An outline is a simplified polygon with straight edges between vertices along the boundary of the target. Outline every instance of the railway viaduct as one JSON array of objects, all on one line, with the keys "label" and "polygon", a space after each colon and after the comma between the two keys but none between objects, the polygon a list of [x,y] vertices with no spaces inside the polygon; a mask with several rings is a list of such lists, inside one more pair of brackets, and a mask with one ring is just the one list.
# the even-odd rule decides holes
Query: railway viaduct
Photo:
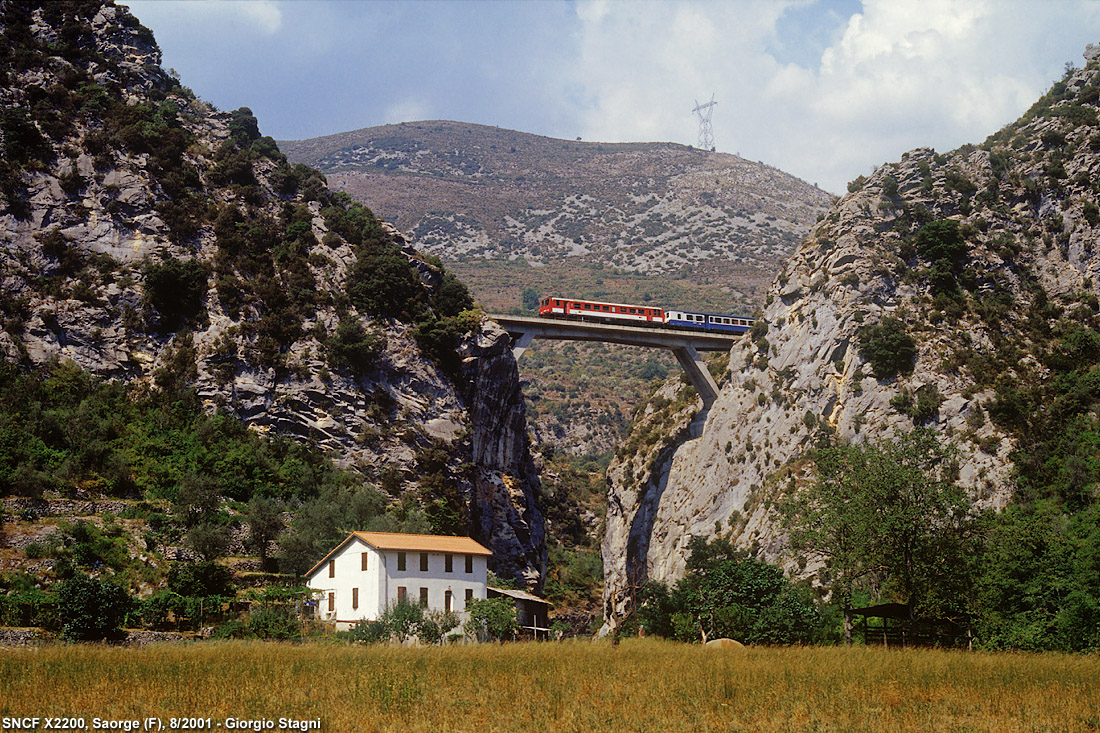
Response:
[{"label": "railway viaduct", "polygon": [[698,353],[702,351],[728,351],[742,334],[723,334],[565,320],[495,314],[489,314],[489,318],[501,325],[512,336],[513,352],[517,360],[536,338],[542,339],[602,342],[671,350],[703,401],[705,409],[709,409],[717,397],[718,386]]}]

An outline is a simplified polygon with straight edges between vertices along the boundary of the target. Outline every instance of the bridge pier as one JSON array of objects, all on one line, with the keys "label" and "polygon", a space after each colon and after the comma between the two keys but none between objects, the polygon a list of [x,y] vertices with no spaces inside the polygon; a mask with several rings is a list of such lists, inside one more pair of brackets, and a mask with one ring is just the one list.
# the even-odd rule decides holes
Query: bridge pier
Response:
[{"label": "bridge pier", "polygon": [[684,345],[672,349],[677,360],[701,398],[705,409],[709,409],[716,400],[718,393],[718,387],[709,370],[696,349],[690,345]]},{"label": "bridge pier", "polygon": [[514,357],[517,361],[531,344],[533,342],[535,334],[530,331],[526,331],[516,334],[511,334],[513,338],[512,348]]}]

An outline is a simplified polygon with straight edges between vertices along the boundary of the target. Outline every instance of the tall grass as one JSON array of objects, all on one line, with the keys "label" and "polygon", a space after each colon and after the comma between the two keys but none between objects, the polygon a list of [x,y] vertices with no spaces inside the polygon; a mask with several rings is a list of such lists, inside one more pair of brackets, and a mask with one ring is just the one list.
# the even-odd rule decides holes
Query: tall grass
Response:
[{"label": "tall grass", "polygon": [[1100,659],[1096,656],[997,654],[868,648],[797,648],[716,650],[655,640],[632,640],[617,646],[587,643],[494,645],[420,649],[248,643],[209,643],[136,649],[66,646],[0,652],[0,716],[84,715],[115,718],[189,716],[212,717],[215,724],[227,717],[321,719],[325,731],[701,731],[764,730],[989,731],[1100,730]]}]

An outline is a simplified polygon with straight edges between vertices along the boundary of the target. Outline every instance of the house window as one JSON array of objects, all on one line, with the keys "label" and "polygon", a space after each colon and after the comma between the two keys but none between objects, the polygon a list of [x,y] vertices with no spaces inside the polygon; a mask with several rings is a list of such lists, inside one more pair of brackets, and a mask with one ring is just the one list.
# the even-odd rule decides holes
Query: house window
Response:
[{"label": "house window", "polygon": [[420,553],[420,572],[428,572],[428,553]]},{"label": "house window", "polygon": [[335,594],[332,590],[328,594],[328,611],[332,613],[335,609]]},{"label": "house window", "polygon": [[468,609],[469,604],[473,599],[473,589],[467,588],[465,591],[465,600],[466,606]]},{"label": "house window", "polygon": [[397,571],[406,571],[406,553],[402,552],[398,552],[397,559]]},{"label": "house window", "polygon": [[352,609],[358,609],[358,593],[359,589],[357,587],[352,589]]},{"label": "house window", "polygon": [[398,603],[402,603],[406,601],[407,597],[407,588],[403,586],[398,586],[397,591],[397,597]]},{"label": "house window", "polygon": [[428,607],[428,588],[424,587],[420,587],[420,605],[423,609]]},{"label": "house window", "polygon": [[333,558],[329,563],[329,578],[335,578],[335,561]]},{"label": "house window", "polygon": [[366,551],[361,554],[361,571],[368,571],[368,559],[369,555]]},{"label": "house window", "polygon": [[465,573],[473,573],[473,556],[470,554],[465,554]]},{"label": "house window", "polygon": [[445,593],[445,599],[444,608],[445,612],[452,612],[452,591],[448,589]]},{"label": "house window", "polygon": [[453,556],[450,554],[445,554],[445,572],[449,573],[453,572]]}]

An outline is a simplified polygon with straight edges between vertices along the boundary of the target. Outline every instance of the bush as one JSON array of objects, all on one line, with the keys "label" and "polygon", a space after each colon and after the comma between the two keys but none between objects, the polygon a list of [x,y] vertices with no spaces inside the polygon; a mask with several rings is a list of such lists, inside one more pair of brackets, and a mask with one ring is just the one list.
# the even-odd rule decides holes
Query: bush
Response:
[{"label": "bush", "polygon": [[511,638],[517,629],[515,604],[511,598],[502,596],[497,598],[479,599],[473,599],[467,603],[469,618],[465,625],[466,633],[479,638],[483,633],[491,639],[502,641],[506,638]]},{"label": "bush", "polygon": [[57,593],[58,611],[63,627],[63,637],[72,640],[100,640],[119,636],[122,621],[133,606],[133,600],[123,587],[109,581],[92,578],[82,575],[77,575],[61,583]]},{"label": "bush", "polygon": [[391,634],[388,624],[379,619],[377,620],[363,620],[354,625],[349,631],[347,637],[350,642],[374,643],[378,643],[389,639]]},{"label": "bush", "polygon": [[424,313],[426,305],[426,291],[406,256],[392,242],[380,242],[358,248],[356,260],[349,269],[346,282],[346,290],[353,304],[361,311],[377,317],[390,317],[405,320],[415,320]]},{"label": "bush", "polygon": [[917,232],[915,236],[915,244],[917,253],[923,258],[932,262],[943,260],[956,263],[964,259],[967,253],[966,241],[957,221],[948,219],[932,221],[923,225]]},{"label": "bush", "polygon": [[386,340],[384,335],[376,331],[367,332],[358,318],[348,315],[340,319],[334,336],[327,341],[329,365],[335,369],[346,369],[357,375],[362,375],[372,368],[378,355],[385,349]]},{"label": "bush", "polygon": [[202,265],[196,260],[182,262],[174,258],[170,258],[161,263],[147,263],[143,269],[145,281],[145,302],[155,309],[165,330],[176,330],[184,321],[196,317],[202,308],[202,300],[207,288],[207,274]]},{"label": "bush", "polygon": [[891,399],[890,404],[901,413],[910,417],[915,425],[920,425],[930,420],[937,414],[938,410],[944,399],[937,386],[929,383],[918,388],[915,394],[904,388],[898,395]]},{"label": "bush", "polygon": [[190,563],[176,563],[169,570],[167,576],[168,589],[182,596],[198,597],[215,596],[232,596],[235,592],[232,582],[232,572],[227,568],[214,562],[194,562]]},{"label": "bush", "polygon": [[892,377],[898,373],[907,374],[912,371],[917,355],[916,344],[901,321],[893,317],[887,317],[877,324],[871,324],[861,327],[858,333],[860,356],[872,365],[874,376],[879,379],[886,379]]},{"label": "bush", "polygon": [[248,621],[248,631],[254,638],[276,640],[295,640],[301,638],[301,625],[288,608],[276,606],[265,606],[252,612]]}]

